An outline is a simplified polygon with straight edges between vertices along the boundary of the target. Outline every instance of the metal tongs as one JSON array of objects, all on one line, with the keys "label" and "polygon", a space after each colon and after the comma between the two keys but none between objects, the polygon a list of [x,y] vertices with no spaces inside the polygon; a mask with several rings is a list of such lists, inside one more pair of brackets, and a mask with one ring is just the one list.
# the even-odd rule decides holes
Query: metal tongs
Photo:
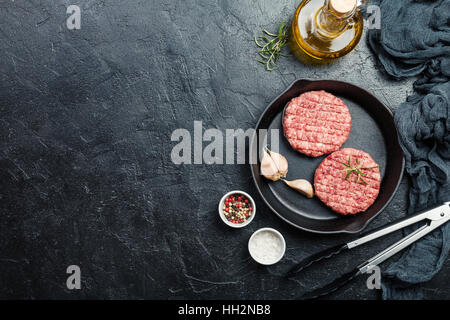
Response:
[{"label": "metal tongs", "polygon": [[304,294],[300,299],[315,299],[333,292],[358,276],[369,271],[373,268],[399,252],[426,235],[444,224],[450,220],[450,202],[447,202],[442,205],[422,212],[415,215],[406,217],[359,238],[353,241],[324,250],[307,258],[294,267],[286,276],[292,277],[304,269],[321,260],[330,258],[342,252],[347,251],[376,239],[385,235],[422,221],[426,222],[420,228],[405,237],[370,259],[361,264],[353,270],[345,274],[324,286]]}]

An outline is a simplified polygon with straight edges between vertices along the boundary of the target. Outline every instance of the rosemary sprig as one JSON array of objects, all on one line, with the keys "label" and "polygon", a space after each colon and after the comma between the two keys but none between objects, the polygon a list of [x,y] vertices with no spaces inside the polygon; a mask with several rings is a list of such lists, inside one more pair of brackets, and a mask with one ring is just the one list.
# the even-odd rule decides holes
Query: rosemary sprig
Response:
[{"label": "rosemary sprig", "polygon": [[258,50],[258,54],[260,57],[257,61],[265,66],[267,71],[274,71],[277,67],[278,58],[281,56],[288,56],[281,52],[283,48],[287,46],[288,37],[287,32],[288,30],[287,25],[284,21],[280,26],[277,34],[269,32],[264,29],[263,31],[265,35],[259,36],[255,36],[254,40],[256,44],[260,49]]},{"label": "rosemary sprig", "polygon": [[346,174],[345,180],[346,179],[347,181],[353,172],[357,175],[357,183],[361,182],[365,184],[365,186],[369,184],[364,180],[363,176],[364,176],[368,175],[362,171],[362,169],[366,170],[370,169],[379,168],[379,166],[365,167],[363,167],[363,163],[360,163],[358,158],[355,158],[355,160],[356,166],[354,167],[352,166],[351,161],[351,156],[349,156],[348,159],[348,163],[341,162],[341,164],[345,167],[344,170]]}]

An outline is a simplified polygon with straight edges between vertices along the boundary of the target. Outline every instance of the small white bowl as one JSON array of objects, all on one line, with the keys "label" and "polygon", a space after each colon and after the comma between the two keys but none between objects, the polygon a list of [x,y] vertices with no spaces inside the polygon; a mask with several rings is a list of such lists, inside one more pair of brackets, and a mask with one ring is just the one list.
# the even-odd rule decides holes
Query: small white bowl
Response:
[{"label": "small white bowl", "polygon": [[[236,228],[241,228],[247,226],[254,218],[256,211],[256,205],[253,199],[248,193],[239,190],[235,190],[229,192],[222,197],[219,203],[218,208],[218,212],[220,217],[225,224],[231,227]],[[241,194],[248,198],[250,201],[253,209],[252,213],[248,219],[245,222],[236,224],[229,221],[228,220],[223,213],[223,209],[224,203],[226,198],[234,194]]]},{"label": "small white bowl", "polygon": [[[253,233],[249,240],[248,245],[248,249],[251,256],[254,260],[260,264],[265,265],[272,265],[280,261],[283,257],[285,253],[286,249],[286,245],[285,240],[281,233],[276,230],[272,228],[261,228]],[[256,235],[265,231],[270,232],[277,236],[281,242],[281,248],[280,253],[278,257],[272,261],[262,261],[257,258],[252,251],[251,246],[251,244],[254,239]]]}]

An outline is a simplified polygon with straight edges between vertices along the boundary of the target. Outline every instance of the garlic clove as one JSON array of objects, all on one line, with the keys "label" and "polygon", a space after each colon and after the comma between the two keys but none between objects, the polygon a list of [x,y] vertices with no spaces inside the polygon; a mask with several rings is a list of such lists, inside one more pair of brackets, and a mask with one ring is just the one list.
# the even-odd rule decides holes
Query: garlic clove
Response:
[{"label": "garlic clove", "polygon": [[281,177],[279,173],[278,168],[268,151],[264,150],[264,154],[261,163],[260,171],[262,175],[266,178],[270,180],[275,181],[279,180]]},{"label": "garlic clove", "polygon": [[284,156],[280,154],[267,149],[270,156],[278,169],[278,174],[279,172],[280,177],[286,177],[288,170],[288,163],[285,157]]},{"label": "garlic clove", "polygon": [[288,181],[284,179],[283,180],[288,186],[304,195],[309,198],[311,198],[314,196],[314,192],[312,184],[308,181],[303,179],[299,179],[291,181]]}]

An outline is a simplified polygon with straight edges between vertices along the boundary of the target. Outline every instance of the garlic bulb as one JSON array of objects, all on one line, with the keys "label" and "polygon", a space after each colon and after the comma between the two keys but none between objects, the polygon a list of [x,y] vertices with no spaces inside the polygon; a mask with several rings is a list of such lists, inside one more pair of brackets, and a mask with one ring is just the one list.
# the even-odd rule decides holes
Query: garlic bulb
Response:
[{"label": "garlic bulb", "polygon": [[314,192],[313,187],[309,181],[303,179],[299,179],[291,181],[288,181],[284,179],[283,180],[288,186],[304,195],[309,198],[311,198],[314,196]]},{"label": "garlic bulb", "polygon": [[277,181],[285,177],[288,171],[288,163],[285,157],[278,153],[274,152],[270,150],[266,147],[264,150],[264,154],[261,161],[261,165],[260,169],[261,173],[264,177],[273,181]]}]

